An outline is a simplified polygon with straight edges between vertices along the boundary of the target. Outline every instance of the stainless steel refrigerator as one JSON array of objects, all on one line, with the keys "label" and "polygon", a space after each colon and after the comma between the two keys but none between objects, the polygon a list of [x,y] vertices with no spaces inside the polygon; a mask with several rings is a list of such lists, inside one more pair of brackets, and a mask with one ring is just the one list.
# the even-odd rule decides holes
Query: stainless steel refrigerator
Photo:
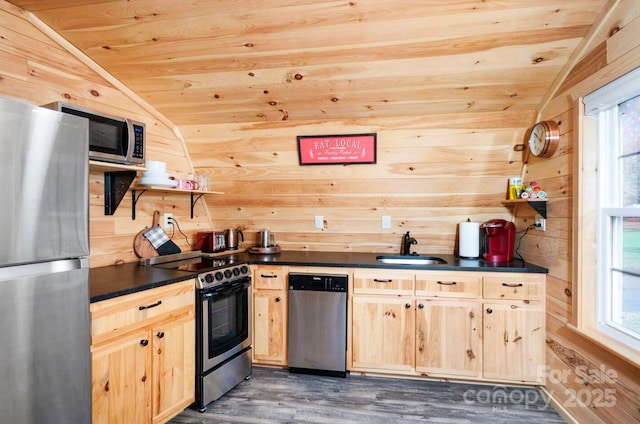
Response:
[{"label": "stainless steel refrigerator", "polygon": [[88,123],[86,119],[34,106],[18,100],[0,97],[0,421],[8,423],[91,423],[91,369],[88,282]]}]

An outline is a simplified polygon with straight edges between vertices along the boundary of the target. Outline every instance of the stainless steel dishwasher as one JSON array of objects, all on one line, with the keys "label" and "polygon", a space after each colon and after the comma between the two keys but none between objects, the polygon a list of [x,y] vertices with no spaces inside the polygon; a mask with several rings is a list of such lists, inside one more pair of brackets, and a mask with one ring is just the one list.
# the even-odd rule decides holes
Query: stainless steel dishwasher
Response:
[{"label": "stainless steel dishwasher", "polygon": [[347,315],[347,295],[348,275],[322,274],[288,273],[288,360],[290,372],[316,374],[346,377],[346,337]]}]

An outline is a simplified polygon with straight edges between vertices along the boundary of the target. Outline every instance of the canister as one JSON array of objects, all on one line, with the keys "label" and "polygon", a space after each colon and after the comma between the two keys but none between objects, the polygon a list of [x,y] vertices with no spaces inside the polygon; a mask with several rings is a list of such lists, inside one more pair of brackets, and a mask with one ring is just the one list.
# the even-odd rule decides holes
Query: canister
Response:
[{"label": "canister", "polygon": [[511,177],[510,179],[509,177],[508,196],[509,200],[515,200],[519,198],[522,191],[522,181],[521,177]]}]

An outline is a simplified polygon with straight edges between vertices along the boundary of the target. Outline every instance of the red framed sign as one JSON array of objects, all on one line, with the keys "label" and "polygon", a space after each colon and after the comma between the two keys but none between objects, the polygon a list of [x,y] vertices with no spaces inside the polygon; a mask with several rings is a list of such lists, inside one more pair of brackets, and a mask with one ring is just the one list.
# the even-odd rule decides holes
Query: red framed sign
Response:
[{"label": "red framed sign", "polygon": [[300,165],[346,164],[376,164],[376,133],[364,134],[329,135],[307,136],[298,136],[297,139]]}]

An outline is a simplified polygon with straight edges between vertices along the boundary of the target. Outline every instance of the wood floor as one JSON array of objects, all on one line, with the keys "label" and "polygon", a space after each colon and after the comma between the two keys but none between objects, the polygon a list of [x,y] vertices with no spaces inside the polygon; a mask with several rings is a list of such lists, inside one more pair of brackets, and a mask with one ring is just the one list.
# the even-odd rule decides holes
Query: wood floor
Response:
[{"label": "wood floor", "polygon": [[563,419],[545,401],[542,394],[532,388],[510,387],[410,380],[389,378],[350,376],[346,378],[325,377],[300,374],[291,374],[286,370],[254,367],[251,379],[243,382],[224,396],[210,405],[204,414],[189,408],[169,422],[173,424],[217,423],[253,423],[257,424],[286,423],[324,423],[337,424],[360,423],[374,424],[405,423],[489,423],[493,424],[564,423]]}]

